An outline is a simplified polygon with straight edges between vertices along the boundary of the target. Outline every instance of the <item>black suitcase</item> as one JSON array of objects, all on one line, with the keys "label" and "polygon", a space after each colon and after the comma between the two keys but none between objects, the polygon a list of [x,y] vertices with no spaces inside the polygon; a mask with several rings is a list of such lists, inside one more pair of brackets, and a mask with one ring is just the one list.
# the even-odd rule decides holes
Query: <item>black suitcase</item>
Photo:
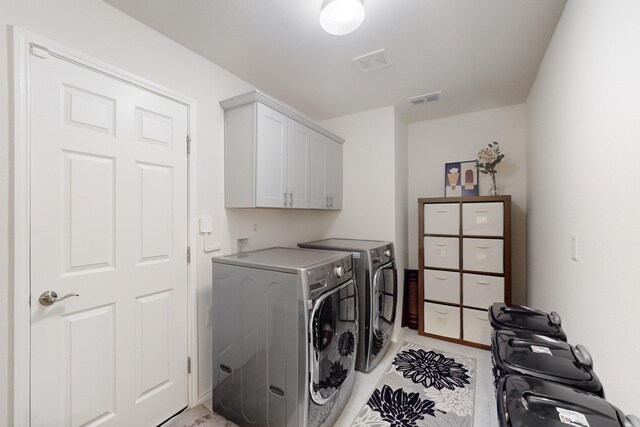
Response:
[{"label": "black suitcase", "polygon": [[507,375],[524,375],[555,382],[604,397],[604,391],[600,382],[593,370],[593,363],[589,354],[583,346],[573,346],[565,342],[542,335],[505,330],[493,331],[492,338],[492,355],[493,371],[495,383]]},{"label": "black suitcase", "polygon": [[580,427],[640,427],[640,419],[632,415],[626,417],[619,409],[600,397],[569,387],[531,377],[517,376],[507,376],[499,381],[497,387],[497,413],[500,427],[565,427],[569,426]]},{"label": "black suitcase", "polygon": [[489,310],[489,319],[492,327],[496,330],[505,330],[525,331],[548,336],[564,341],[566,341],[566,335],[561,327],[561,317],[555,312],[547,313],[524,306],[508,306],[503,303],[494,303]]}]

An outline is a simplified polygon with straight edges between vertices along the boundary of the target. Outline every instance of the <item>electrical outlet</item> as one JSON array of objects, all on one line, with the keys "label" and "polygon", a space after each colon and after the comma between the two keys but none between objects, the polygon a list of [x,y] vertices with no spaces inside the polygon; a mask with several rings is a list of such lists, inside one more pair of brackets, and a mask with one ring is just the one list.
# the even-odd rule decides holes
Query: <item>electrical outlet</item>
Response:
[{"label": "electrical outlet", "polygon": [[571,257],[574,261],[578,261],[578,239],[577,235],[571,235]]},{"label": "electrical outlet", "polygon": [[249,242],[249,238],[238,238],[237,240],[236,238],[237,253],[240,253],[245,252],[248,250]]}]

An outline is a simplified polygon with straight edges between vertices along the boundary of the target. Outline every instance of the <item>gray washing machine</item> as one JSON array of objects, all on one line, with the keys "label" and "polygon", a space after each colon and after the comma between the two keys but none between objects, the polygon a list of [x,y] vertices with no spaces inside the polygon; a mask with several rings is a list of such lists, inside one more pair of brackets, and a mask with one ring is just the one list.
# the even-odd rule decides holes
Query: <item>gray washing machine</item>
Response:
[{"label": "gray washing machine", "polygon": [[302,243],[298,247],[315,249],[344,251],[353,253],[359,299],[358,309],[360,314],[359,329],[360,333],[356,369],[365,372],[370,372],[379,362],[390,346],[395,322],[397,298],[397,273],[393,243],[384,241],[331,238],[312,242]]},{"label": "gray washing machine", "polygon": [[270,248],[213,259],[213,410],[241,426],[316,427],[333,425],[349,398],[353,387],[358,333],[357,289],[353,277],[352,255],[346,253],[288,248]]}]

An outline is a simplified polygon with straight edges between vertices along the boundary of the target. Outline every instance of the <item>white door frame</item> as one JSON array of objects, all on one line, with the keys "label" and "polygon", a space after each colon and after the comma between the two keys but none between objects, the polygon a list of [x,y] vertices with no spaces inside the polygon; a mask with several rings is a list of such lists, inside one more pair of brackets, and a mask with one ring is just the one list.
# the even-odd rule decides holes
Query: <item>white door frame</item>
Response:
[{"label": "white door frame", "polygon": [[197,386],[198,373],[197,348],[197,236],[196,147],[195,125],[196,109],[195,100],[58,44],[48,39],[12,25],[13,51],[13,91],[12,95],[13,107],[13,183],[11,228],[13,232],[12,241],[13,269],[9,271],[13,286],[13,298],[11,303],[13,308],[13,426],[30,426],[30,193],[30,100],[29,96],[30,68],[29,62],[30,48],[34,44],[47,50],[50,54],[102,74],[185,105],[188,112],[188,131],[191,137],[191,148],[187,164],[188,184],[187,194],[188,200],[188,241],[192,254],[187,277],[188,346],[187,353],[191,360],[191,373],[188,377],[188,399],[190,407],[198,401]]}]

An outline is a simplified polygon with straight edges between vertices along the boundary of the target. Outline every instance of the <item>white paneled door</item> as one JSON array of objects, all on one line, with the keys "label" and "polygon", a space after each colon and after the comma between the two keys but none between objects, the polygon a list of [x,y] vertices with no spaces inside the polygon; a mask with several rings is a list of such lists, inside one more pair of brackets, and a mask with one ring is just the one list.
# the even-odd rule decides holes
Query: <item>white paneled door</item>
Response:
[{"label": "white paneled door", "polygon": [[[188,108],[183,104],[65,60],[37,52],[30,57],[31,179],[31,426],[155,426],[187,405],[187,156]],[[53,290],[59,299],[49,306],[38,300],[41,294]]]}]

